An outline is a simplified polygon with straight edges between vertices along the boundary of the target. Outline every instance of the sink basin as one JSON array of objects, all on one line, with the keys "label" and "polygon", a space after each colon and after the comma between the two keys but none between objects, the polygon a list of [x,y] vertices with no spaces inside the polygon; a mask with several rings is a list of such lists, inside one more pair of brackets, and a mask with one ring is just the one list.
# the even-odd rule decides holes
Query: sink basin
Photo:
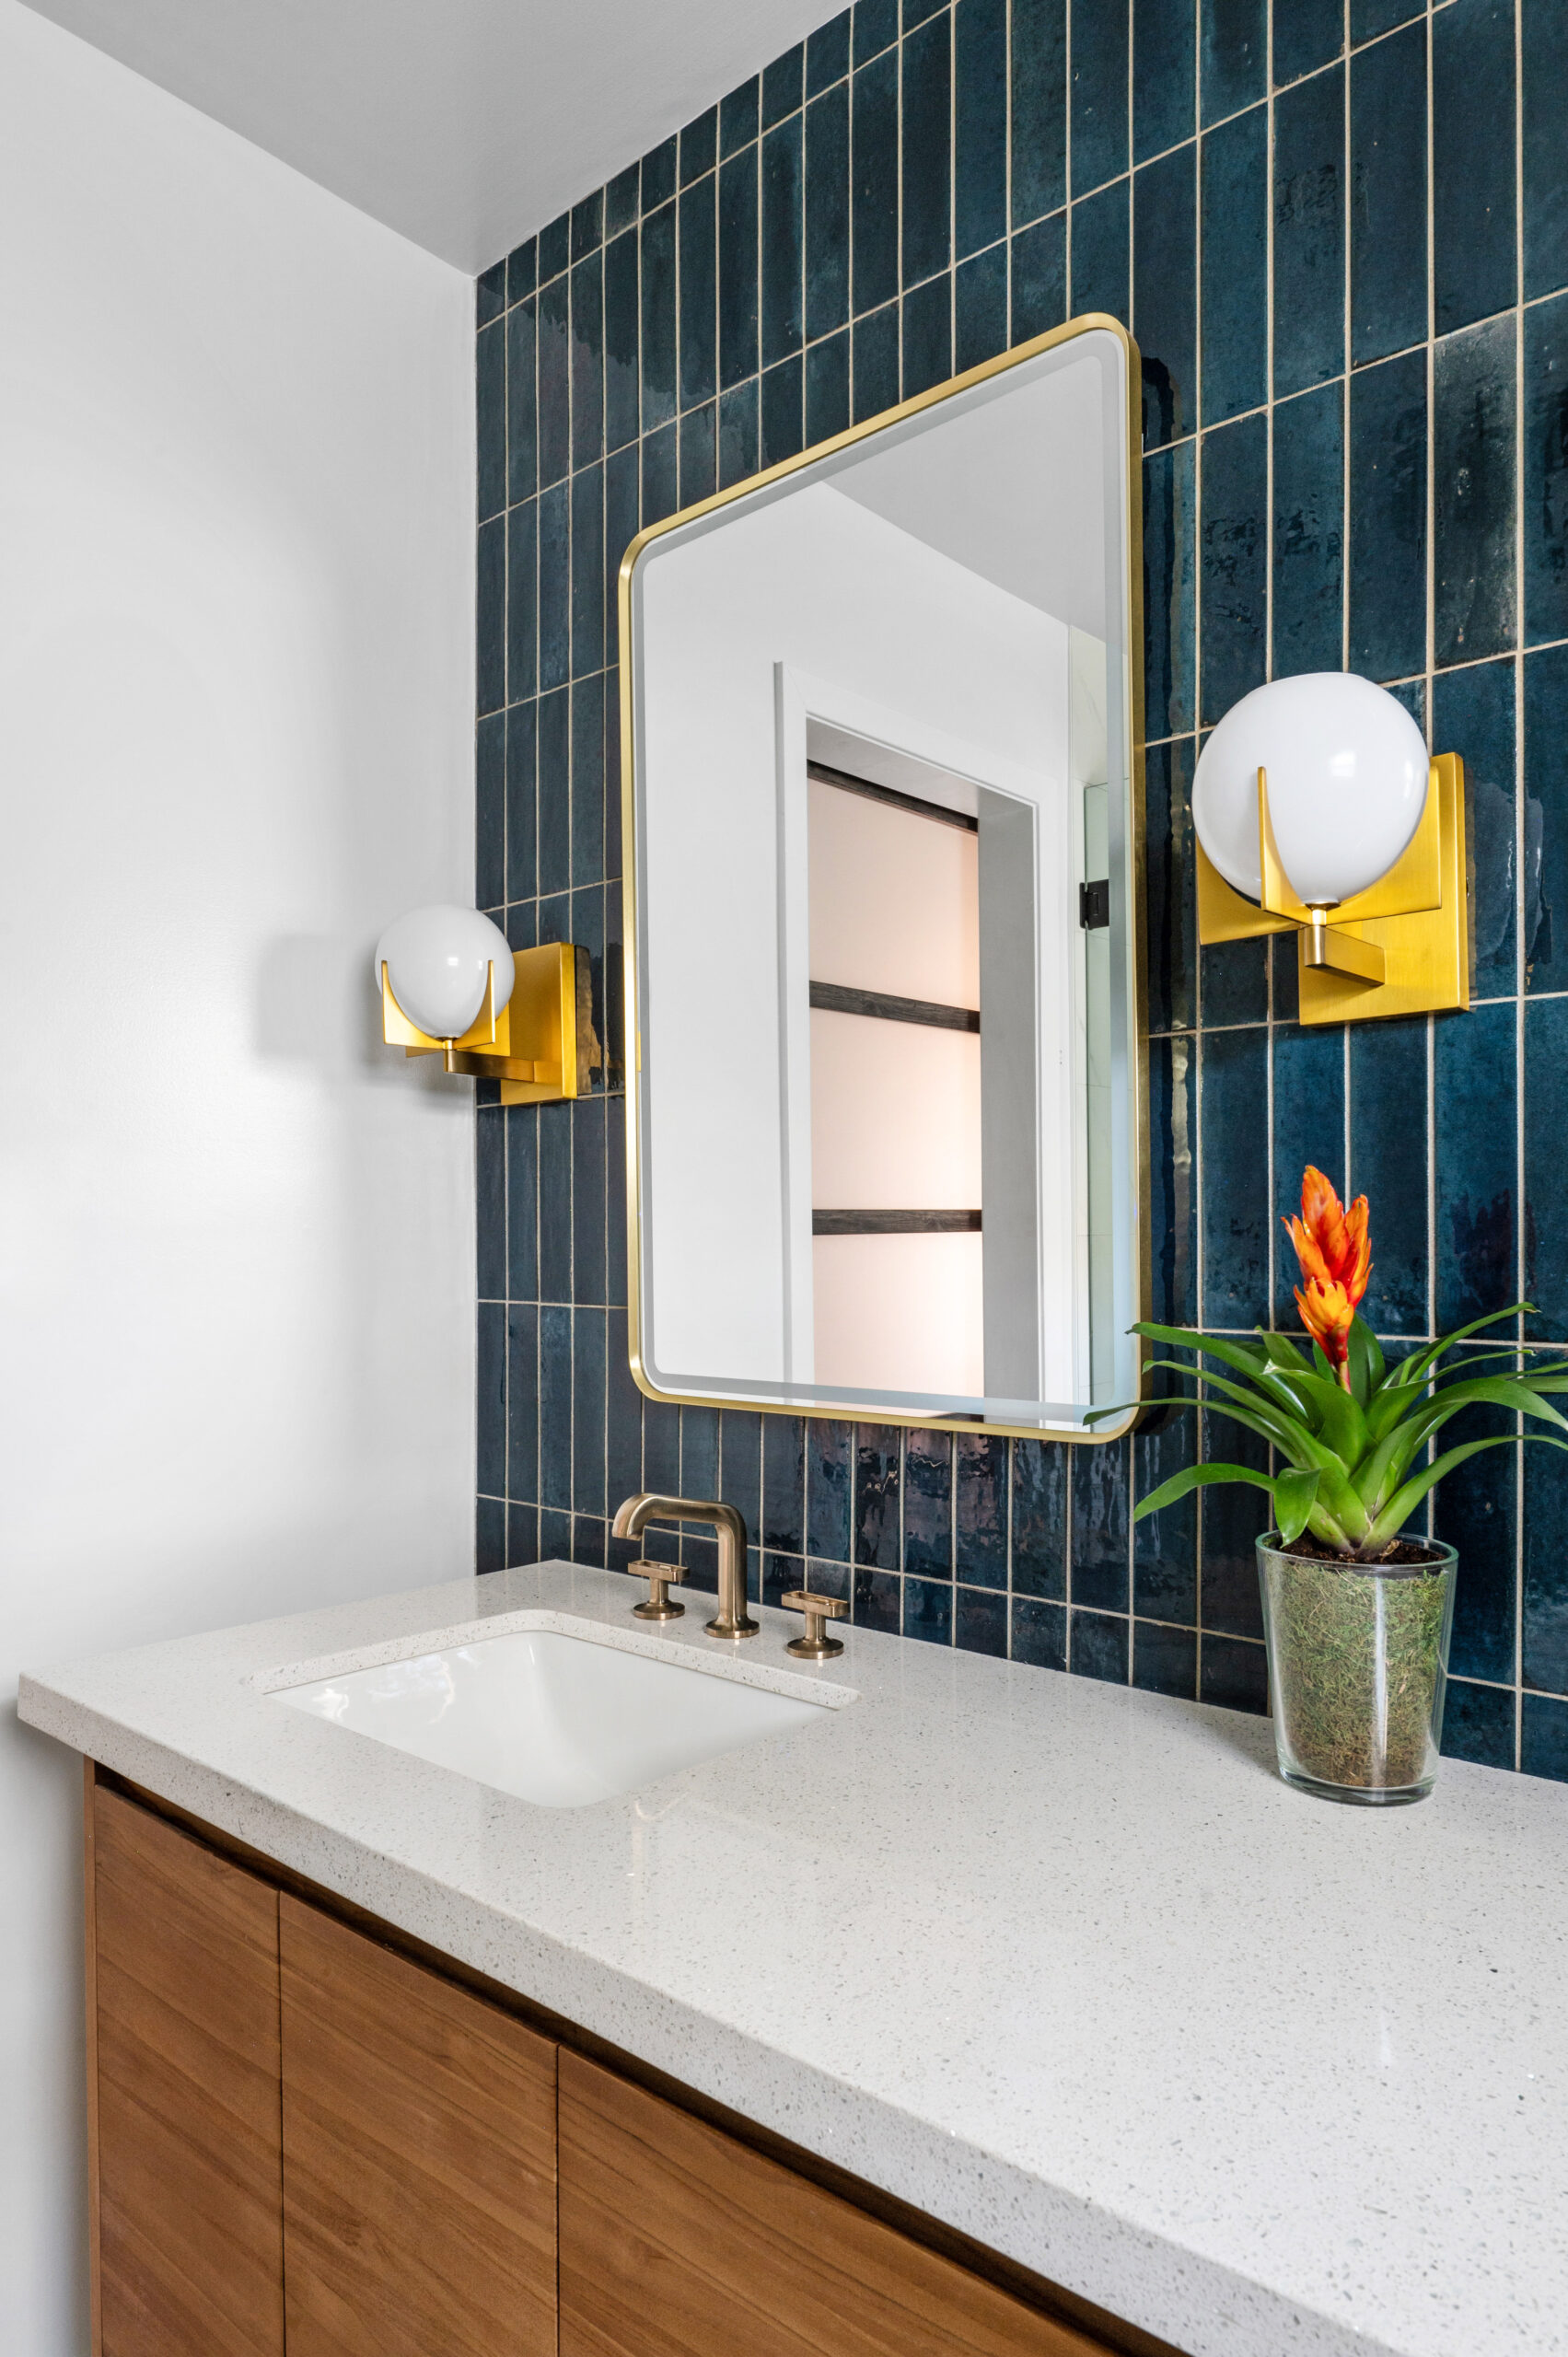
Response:
[{"label": "sink basin", "polygon": [[808,1698],[805,1680],[783,1676],[779,1690],[741,1683],[729,1675],[552,1628],[528,1627],[277,1689],[273,1700],[542,1805],[573,1808],[617,1795],[746,1745],[818,1723],[827,1711],[855,1698],[841,1688]]}]

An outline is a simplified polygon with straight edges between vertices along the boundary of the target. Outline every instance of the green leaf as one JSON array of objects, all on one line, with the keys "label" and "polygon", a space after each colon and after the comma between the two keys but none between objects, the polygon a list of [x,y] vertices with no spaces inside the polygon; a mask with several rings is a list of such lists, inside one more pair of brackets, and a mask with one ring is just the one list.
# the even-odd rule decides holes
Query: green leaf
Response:
[{"label": "green leaf", "polygon": [[1282,1539],[1288,1546],[1302,1536],[1317,1499],[1321,1475],[1315,1469],[1311,1471],[1294,1470],[1277,1477],[1273,1488],[1276,1518]]},{"label": "green leaf", "polygon": [[[1265,1396],[1205,1369],[1200,1379],[1205,1387],[1202,1403],[1217,1413],[1228,1414],[1256,1430],[1292,1457],[1295,1462],[1319,1463],[1324,1446],[1294,1409],[1285,1407]],[[1171,1362],[1153,1361],[1146,1363],[1146,1371],[1190,1372]],[[1229,1405],[1210,1396],[1214,1391],[1225,1395],[1237,1405]]]},{"label": "green leaf", "polygon": [[[1364,1554],[1373,1553],[1398,1535],[1417,1505],[1446,1473],[1475,1455],[1492,1447],[1516,1445],[1519,1435],[1504,1434],[1467,1444],[1447,1451],[1399,1490],[1371,1525],[1361,1546]],[[1559,1441],[1549,1434],[1524,1434],[1523,1439],[1568,1452],[1568,1442]]]},{"label": "green leaf", "polygon": [[1242,1343],[1209,1337],[1195,1329],[1168,1328],[1147,1321],[1138,1321],[1129,1330],[1145,1337],[1214,1356],[1244,1375],[1255,1376],[1266,1368],[1265,1353]]},{"label": "green leaf", "polygon": [[1490,1326],[1524,1312],[1534,1313],[1534,1305],[1519,1302],[1489,1316],[1470,1322],[1401,1361],[1396,1372],[1400,1384],[1411,1384],[1424,1380],[1428,1372],[1444,1354],[1463,1341]]},{"label": "green leaf", "polygon": [[1275,1485],[1267,1475],[1245,1466],[1219,1463],[1205,1463],[1182,1469],[1168,1479],[1137,1504],[1132,1517],[1135,1524],[1179,1500],[1196,1489],[1218,1483],[1245,1483],[1272,1492]]},{"label": "green leaf", "polygon": [[1385,1376],[1385,1362],[1381,1349],[1369,1325],[1357,1312],[1353,1318],[1349,1339],[1349,1366],[1353,1395],[1364,1411]]}]

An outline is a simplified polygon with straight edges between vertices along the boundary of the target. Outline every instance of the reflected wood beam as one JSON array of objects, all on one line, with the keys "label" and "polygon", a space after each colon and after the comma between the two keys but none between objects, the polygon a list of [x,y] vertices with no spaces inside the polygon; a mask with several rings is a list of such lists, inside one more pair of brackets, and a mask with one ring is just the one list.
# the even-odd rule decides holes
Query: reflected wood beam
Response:
[{"label": "reflected wood beam", "polygon": [[976,1010],[813,981],[809,984],[809,1002],[811,1008],[885,1020],[979,1033],[981,1018]]},{"label": "reflected wood beam", "polygon": [[815,761],[807,761],[807,778],[959,830],[978,833],[978,818],[900,790],[877,784]]},{"label": "reflected wood beam", "polygon": [[974,1233],[981,1229],[981,1212],[977,1209],[812,1209],[813,1236]]}]

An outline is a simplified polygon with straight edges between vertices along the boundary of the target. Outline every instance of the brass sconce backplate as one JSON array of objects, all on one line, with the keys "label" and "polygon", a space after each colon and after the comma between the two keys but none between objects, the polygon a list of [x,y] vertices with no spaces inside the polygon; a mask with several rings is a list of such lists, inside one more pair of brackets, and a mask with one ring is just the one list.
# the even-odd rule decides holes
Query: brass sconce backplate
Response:
[{"label": "brass sconce backplate", "polygon": [[1368,889],[1330,908],[1309,908],[1295,894],[1280,859],[1269,810],[1266,775],[1259,772],[1260,903],[1255,903],[1232,888],[1196,842],[1200,942],[1205,945],[1292,931],[1297,935],[1300,1021],[1308,1026],[1469,1008],[1469,887],[1463,761],[1456,753],[1432,759],[1426,803],[1413,840],[1393,868]]},{"label": "brass sconce backplate", "polygon": [[485,1003],[474,1023],[459,1037],[446,1041],[421,1031],[397,1004],[385,960],[381,968],[384,1037],[389,1044],[401,1044],[409,1056],[441,1053],[447,1072],[498,1080],[502,1106],[557,1101],[587,1093],[591,1074],[601,1067],[601,1048],[593,1026],[589,953],[571,944],[552,944],[514,954],[514,986],[508,1004],[498,1011],[494,1004],[494,969],[489,968]]}]

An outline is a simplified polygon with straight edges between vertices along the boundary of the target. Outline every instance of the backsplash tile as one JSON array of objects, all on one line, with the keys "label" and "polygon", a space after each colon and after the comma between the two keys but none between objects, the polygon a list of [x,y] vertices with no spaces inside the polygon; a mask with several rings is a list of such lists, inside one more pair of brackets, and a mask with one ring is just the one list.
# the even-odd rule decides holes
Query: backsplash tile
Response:
[{"label": "backsplash tile", "polygon": [[[865,1625],[1250,1711],[1267,1707],[1252,1541],[1269,1511],[1261,1492],[1214,1489],[1133,1527],[1130,1505],[1194,1454],[1261,1466],[1252,1435],[1172,1408],[1103,1451],[645,1401],[627,1366],[616,570],[636,528],[1077,311],[1104,308],[1132,326],[1145,361],[1144,552],[1152,1314],[1169,1323],[1292,1322],[1292,1258],[1279,1224],[1308,1155],[1374,1200],[1373,1322],[1396,1342],[1528,1296],[1539,1339],[1568,1344],[1568,22],[1559,0],[860,0],[497,261],[477,283],[476,894],[517,946],[572,937],[587,945],[611,1070],[586,1100],[478,1113],[478,1567],[553,1554],[624,1563],[607,1515],[634,1486],[724,1495],[747,1516],[753,1596],[806,1585],[846,1597]],[[1197,949],[1189,792],[1202,729],[1263,678],[1344,664],[1384,681],[1467,761],[1475,842],[1475,1010],[1468,1016],[1302,1031],[1290,942]],[[1568,1491],[1561,1457],[1507,1438],[1444,1483],[1435,1522],[1463,1556],[1446,1747],[1458,1756],[1568,1780]],[[715,1586],[712,1535],[648,1531],[647,1550]]]}]

